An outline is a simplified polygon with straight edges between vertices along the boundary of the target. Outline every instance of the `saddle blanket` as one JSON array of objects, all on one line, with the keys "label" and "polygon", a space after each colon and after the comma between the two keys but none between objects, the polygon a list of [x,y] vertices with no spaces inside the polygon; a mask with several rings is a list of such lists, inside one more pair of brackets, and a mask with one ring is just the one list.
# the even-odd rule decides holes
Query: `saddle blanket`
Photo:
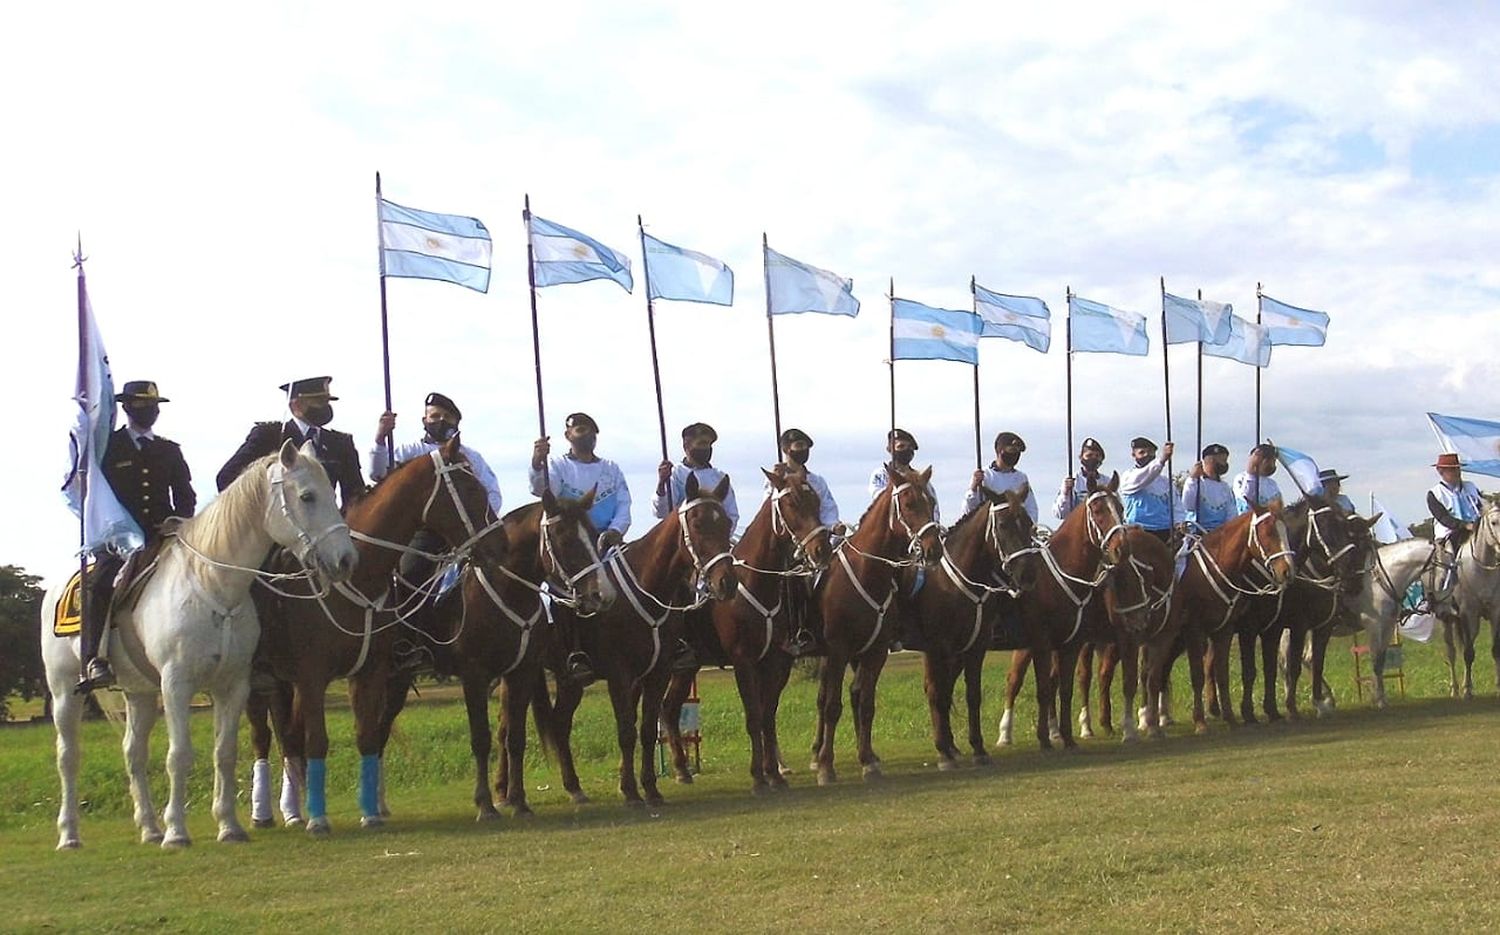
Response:
[{"label": "saddle blanket", "polygon": [[[82,601],[81,594],[82,572],[74,571],[64,588],[61,596],[55,607],[53,626],[54,637],[66,637],[78,635],[81,631],[82,621]],[[90,561],[88,567],[91,571],[94,565]]]}]

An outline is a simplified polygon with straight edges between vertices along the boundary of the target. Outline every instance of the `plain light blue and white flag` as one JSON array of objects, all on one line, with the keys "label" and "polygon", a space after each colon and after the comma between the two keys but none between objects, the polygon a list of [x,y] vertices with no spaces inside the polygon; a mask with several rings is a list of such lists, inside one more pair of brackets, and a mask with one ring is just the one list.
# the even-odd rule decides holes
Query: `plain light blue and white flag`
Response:
[{"label": "plain light blue and white flag", "polygon": [[978,365],[978,343],[983,326],[980,317],[973,312],[934,308],[906,299],[892,299],[892,360],[946,360]]},{"label": "plain light blue and white flag", "polygon": [[1440,443],[1445,451],[1459,454],[1465,471],[1492,476],[1500,476],[1500,423],[1469,418],[1448,416],[1430,412],[1426,414]]},{"label": "plain light blue and white flag", "polygon": [[1070,300],[1069,320],[1071,349],[1076,352],[1116,353],[1137,356],[1147,356],[1149,345],[1145,317],[1135,312],[1115,308],[1099,303],[1073,296]]},{"label": "plain light blue and white flag", "polygon": [[80,269],[78,295],[81,336],[74,398],[78,409],[70,436],[70,468],[62,489],[70,510],[83,518],[83,552],[106,549],[123,555],[144,545],[144,532],[118,500],[103,472],[102,461],[114,426],[115,404],[113,381],[108,359],[90,303],[83,274]]},{"label": "plain light blue and white flag", "polygon": [[643,233],[644,263],[648,287],[648,297],[697,302],[729,306],[733,304],[734,276],[732,270],[721,261],[701,253],[669,244]]},{"label": "plain light blue and white flag", "polygon": [[1377,541],[1383,544],[1393,543],[1407,537],[1402,534],[1403,527],[1394,517],[1376,498],[1372,491],[1370,495],[1370,508],[1372,516],[1380,516],[1372,528],[1372,534]]},{"label": "plain light blue and white flag", "polygon": [[487,292],[491,270],[492,246],[490,235],[483,223],[472,217],[440,214],[408,208],[380,198],[379,203],[382,272],[385,276],[435,280],[451,282],[482,292]]},{"label": "plain light blue and white flag", "polygon": [[1039,352],[1046,353],[1050,346],[1050,310],[1044,301],[1038,298],[999,294],[976,284],[974,288],[975,310],[982,320],[983,328],[981,337],[999,337],[1022,342]]},{"label": "plain light blue and white flag", "polygon": [[1204,300],[1187,299],[1168,293],[1163,293],[1163,308],[1167,344],[1201,342],[1205,344],[1222,344],[1230,338],[1232,305]]},{"label": "plain light blue and white flag", "polygon": [[816,313],[857,316],[861,303],[852,295],[852,281],[825,270],[801,262],[777,252],[767,246],[763,252],[768,288],[768,307],[770,314]]},{"label": "plain light blue and white flag", "polygon": [[1266,296],[1260,296],[1260,324],[1268,330],[1271,345],[1324,346],[1330,319],[1327,313],[1300,308],[1283,303]]},{"label": "plain light blue and white flag", "polygon": [[528,230],[533,253],[535,284],[539,286],[576,283],[599,279],[608,279],[616,282],[629,292],[633,290],[633,278],[628,257],[575,230],[532,214],[528,218]]},{"label": "plain light blue and white flag", "polygon": [[1319,468],[1312,457],[1302,452],[1277,444],[1278,459],[1287,470],[1294,480],[1295,485],[1304,495],[1311,494],[1320,495],[1324,492],[1322,482],[1319,476]]},{"label": "plain light blue and white flag", "polygon": [[1266,367],[1270,363],[1272,343],[1265,327],[1232,315],[1230,319],[1231,326],[1229,338],[1221,344],[1202,344],[1202,352],[1207,355],[1224,358],[1259,367]]}]

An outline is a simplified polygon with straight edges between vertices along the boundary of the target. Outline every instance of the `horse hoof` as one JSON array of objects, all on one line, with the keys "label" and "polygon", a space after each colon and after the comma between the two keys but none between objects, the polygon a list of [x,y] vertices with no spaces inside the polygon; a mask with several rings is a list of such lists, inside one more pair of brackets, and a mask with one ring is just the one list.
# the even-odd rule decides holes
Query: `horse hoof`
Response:
[{"label": "horse hoof", "polygon": [[172,835],[164,838],[161,843],[161,847],[165,849],[184,849],[190,847],[192,842],[189,836],[185,835]]},{"label": "horse hoof", "polygon": [[268,818],[256,818],[252,820],[252,826],[257,829],[269,829],[274,827],[275,823],[274,819]]},{"label": "horse hoof", "polygon": [[1388,701],[1384,698],[1380,698],[1374,702],[1374,707],[1378,710],[1387,710],[1389,705]]},{"label": "horse hoof", "polygon": [[768,794],[771,790],[769,784],[763,781],[757,781],[752,784],[751,791],[752,796],[758,797],[762,797]]},{"label": "horse hoof", "polygon": [[512,807],[512,817],[518,820],[528,820],[536,817],[534,812],[527,804],[523,802]]},{"label": "horse hoof", "polygon": [[82,848],[83,844],[79,837],[74,836],[64,838],[60,840],[57,846],[56,850],[76,850]]},{"label": "horse hoof", "polygon": [[377,811],[380,818],[387,819],[391,818],[392,814],[389,808],[383,806]]},{"label": "horse hoof", "polygon": [[993,759],[987,752],[973,755],[973,764],[977,767],[987,767],[993,765]]},{"label": "horse hoof", "polygon": [[826,769],[817,769],[817,782],[819,786],[828,786],[837,782],[837,778],[836,771],[832,768]]},{"label": "horse hoof", "polygon": [[1081,728],[1078,736],[1082,739],[1093,739],[1095,736],[1094,732],[1091,727],[1084,726],[1086,727]]},{"label": "horse hoof", "polygon": [[484,823],[497,821],[503,816],[492,806],[488,808],[480,808],[477,812],[475,821],[478,823]]},{"label": "horse hoof", "polygon": [[1139,735],[1134,731],[1123,732],[1120,741],[1122,745],[1126,745],[1133,744],[1139,741]]},{"label": "horse hoof", "polygon": [[1209,731],[1208,725],[1204,722],[1196,722],[1194,726],[1194,731],[1195,735],[1207,735]]},{"label": "horse hoof", "polygon": [[776,775],[769,778],[770,787],[773,791],[780,792],[786,792],[790,791],[790,786],[783,776]]},{"label": "horse hoof", "polygon": [[326,817],[312,818],[306,822],[306,831],[310,835],[318,837],[322,837],[330,835],[332,830],[330,821]]},{"label": "horse hoof", "polygon": [[876,781],[884,779],[881,763],[875,762],[862,767],[862,776],[865,781]]},{"label": "horse hoof", "polygon": [[284,827],[289,828],[294,828],[304,824],[304,818],[298,814],[284,817]]},{"label": "horse hoof", "polygon": [[1171,726],[1176,723],[1169,713],[1162,713],[1159,717],[1159,723],[1163,726]]},{"label": "horse hoof", "polygon": [[646,805],[653,808],[658,808],[663,807],[666,803],[663,797],[658,794],[651,794],[646,797]]},{"label": "horse hoof", "polygon": [[817,760],[811,760],[807,769],[811,772],[815,772],[819,770],[819,764]]},{"label": "horse hoof", "polygon": [[158,829],[143,829],[141,833],[141,843],[149,845],[159,845],[163,842],[164,836],[162,832]]},{"label": "horse hoof", "polygon": [[582,790],[574,790],[569,792],[569,796],[573,805],[582,805],[589,804],[591,800]]},{"label": "horse hoof", "polygon": [[632,809],[644,809],[646,802],[638,796],[633,798],[627,797],[624,801],[625,806]]},{"label": "horse hoof", "polygon": [[375,815],[367,815],[361,817],[360,824],[362,828],[378,828],[383,826],[387,823],[384,818],[377,814]]},{"label": "horse hoof", "polygon": [[221,843],[249,843],[251,838],[243,828],[230,828],[220,832],[217,840]]},{"label": "horse hoof", "polygon": [[941,771],[953,771],[958,769],[958,763],[952,758],[943,757],[938,759],[937,768]]},{"label": "horse hoof", "polygon": [[675,779],[678,784],[687,785],[693,784],[694,780],[693,776],[689,773],[684,772],[676,775]]},{"label": "horse hoof", "polygon": [[1164,728],[1159,726],[1152,728],[1147,728],[1149,736],[1154,739],[1166,739],[1167,733]]}]

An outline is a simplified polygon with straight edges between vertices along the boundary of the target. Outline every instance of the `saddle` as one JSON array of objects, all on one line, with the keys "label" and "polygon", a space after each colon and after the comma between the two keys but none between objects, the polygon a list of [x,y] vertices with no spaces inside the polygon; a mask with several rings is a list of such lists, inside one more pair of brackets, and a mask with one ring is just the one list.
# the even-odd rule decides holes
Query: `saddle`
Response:
[{"label": "saddle", "polygon": [[[143,586],[153,575],[159,559],[164,537],[157,537],[129,556],[116,577],[110,605],[110,617],[118,610],[131,608],[139,597]],[[82,628],[82,590],[85,571],[91,575],[96,563],[91,560],[83,570],[75,570],[68,579],[54,610],[53,635],[60,638],[80,635]]]}]

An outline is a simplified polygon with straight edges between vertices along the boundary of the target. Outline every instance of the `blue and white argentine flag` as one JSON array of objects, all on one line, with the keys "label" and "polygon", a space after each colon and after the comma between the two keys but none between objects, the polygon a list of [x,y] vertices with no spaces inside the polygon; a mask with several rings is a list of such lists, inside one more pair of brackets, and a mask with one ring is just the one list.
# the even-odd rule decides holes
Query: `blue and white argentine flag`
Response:
[{"label": "blue and white argentine flag", "polygon": [[1303,494],[1323,495],[1324,491],[1319,469],[1315,461],[1311,456],[1300,451],[1277,444],[1278,459],[1294,480],[1295,484]]},{"label": "blue and white argentine flag", "polygon": [[1456,453],[1460,456],[1465,471],[1492,476],[1500,476],[1500,422],[1450,416],[1429,412],[1427,416],[1440,443],[1445,451]]},{"label": "blue and white argentine flag", "polygon": [[1219,344],[1203,343],[1202,350],[1205,355],[1235,360],[1255,367],[1266,367],[1270,364],[1272,345],[1268,328],[1245,320],[1236,315],[1230,315],[1231,326],[1228,339]]},{"label": "blue and white argentine flag", "polygon": [[860,303],[852,292],[852,281],[827,270],[812,266],[780,253],[766,246],[762,252],[768,292],[768,313],[772,315],[810,313],[841,315],[855,317],[859,314]]},{"label": "blue and white argentine flag", "polygon": [[1145,316],[1135,312],[1111,307],[1101,303],[1075,296],[1070,299],[1069,322],[1071,350],[1075,352],[1113,353],[1145,357],[1150,349]]},{"label": "blue and white argentine flag", "polygon": [[999,337],[1022,342],[1039,352],[1046,353],[1050,346],[1050,310],[1044,301],[1038,298],[995,293],[976,284],[974,288],[975,310],[982,320],[982,337]]},{"label": "blue and white argentine flag", "polygon": [[540,286],[577,283],[598,279],[608,279],[616,282],[629,292],[633,290],[633,279],[629,258],[580,232],[532,214],[529,218],[529,233],[533,254],[535,285]]},{"label": "blue and white argentine flag", "polygon": [[1163,293],[1163,312],[1165,323],[1165,339],[1167,344],[1189,343],[1198,342],[1211,345],[1222,344],[1230,338],[1232,306],[1228,304],[1198,299],[1188,299],[1168,293]]},{"label": "blue and white argentine flag", "polygon": [[1327,313],[1295,307],[1266,296],[1260,296],[1260,324],[1267,329],[1270,343],[1274,345],[1309,346],[1321,346],[1325,344],[1330,319]]},{"label": "blue and white argentine flag", "polygon": [[405,207],[381,198],[379,204],[383,275],[392,277],[428,279],[451,282],[482,292],[487,292],[490,278],[492,250],[491,237],[483,223],[471,217],[433,213]]},{"label": "blue and white argentine flag", "polygon": [[672,245],[643,233],[642,237],[649,297],[723,305],[733,305],[734,273],[721,261],[701,253]]},{"label": "blue and white argentine flag", "polygon": [[979,316],[971,312],[935,308],[904,299],[892,299],[892,360],[947,360],[978,365],[978,342],[983,326]]}]

